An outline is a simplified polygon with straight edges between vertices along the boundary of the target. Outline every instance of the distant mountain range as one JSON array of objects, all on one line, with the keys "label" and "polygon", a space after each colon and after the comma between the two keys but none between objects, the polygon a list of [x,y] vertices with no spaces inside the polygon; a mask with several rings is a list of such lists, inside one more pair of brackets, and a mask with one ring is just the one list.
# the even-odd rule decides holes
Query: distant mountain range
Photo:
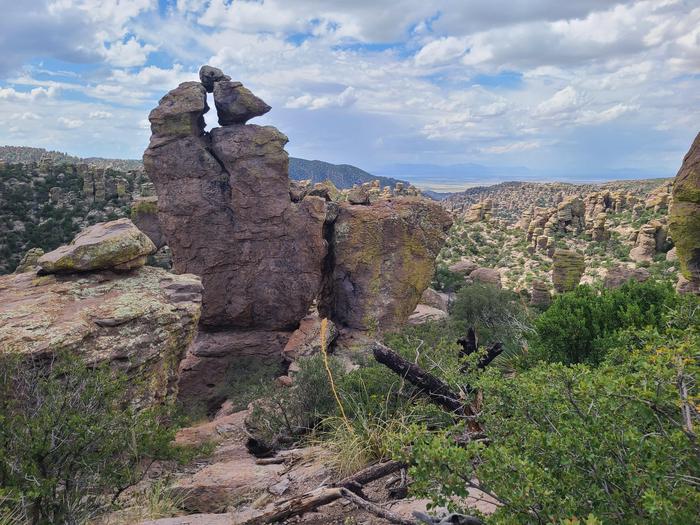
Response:
[{"label": "distant mountain range", "polygon": [[[345,189],[357,184],[379,180],[382,187],[387,186],[393,187],[400,181],[408,186],[408,182],[391,177],[375,176],[355,166],[344,164],[338,165],[316,160],[308,160],[290,157],[289,168],[290,179],[299,180],[310,179],[313,183],[331,180],[338,188]],[[20,146],[0,146],[0,159],[10,163],[24,164],[34,162],[38,162],[43,158],[49,158],[55,163],[85,163],[103,168],[109,167],[122,171],[139,169],[143,166],[141,160],[133,159],[108,159],[96,157],[82,158],[55,151],[47,151],[46,149]]]}]

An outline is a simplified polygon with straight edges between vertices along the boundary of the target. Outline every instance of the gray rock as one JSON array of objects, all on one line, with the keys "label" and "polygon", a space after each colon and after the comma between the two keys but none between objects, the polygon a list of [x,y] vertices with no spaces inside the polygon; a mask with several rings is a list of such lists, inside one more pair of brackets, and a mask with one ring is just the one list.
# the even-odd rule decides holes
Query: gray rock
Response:
[{"label": "gray rock", "polygon": [[216,82],[232,80],[229,76],[224,74],[221,70],[215,67],[207,65],[205,65],[200,68],[199,74],[200,80],[207,92],[212,93]]},{"label": "gray rock", "polygon": [[262,100],[256,96],[239,82],[227,81],[220,81],[215,83],[213,89],[215,105],[218,113],[218,121],[221,126],[227,126],[237,124],[244,124],[249,120],[255,117],[260,116],[270,111],[271,107]]}]

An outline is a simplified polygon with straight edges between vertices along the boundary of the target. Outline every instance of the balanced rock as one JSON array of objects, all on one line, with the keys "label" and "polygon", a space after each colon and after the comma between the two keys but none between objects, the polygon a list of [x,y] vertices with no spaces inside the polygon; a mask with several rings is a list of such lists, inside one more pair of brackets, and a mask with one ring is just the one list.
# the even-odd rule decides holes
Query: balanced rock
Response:
[{"label": "balanced rock", "polygon": [[571,250],[556,249],[553,256],[552,282],[556,291],[560,293],[573,290],[579,283],[585,269],[585,263],[583,255]]},{"label": "balanced rock", "polygon": [[205,65],[200,68],[199,74],[200,80],[207,92],[212,93],[216,82],[225,81],[230,81],[231,77],[223,73],[223,71],[218,68],[209,65]]},{"label": "balanced rock", "polygon": [[449,214],[437,203],[413,196],[400,199],[379,201],[370,206],[355,206],[341,202],[338,216],[334,223],[330,249],[334,263],[332,273],[326,276],[319,306],[320,315],[331,318],[342,326],[374,333],[402,324],[414,310],[422,294],[432,279],[435,259],[444,242],[452,222]]},{"label": "balanced rock", "polygon": [[37,261],[40,271],[45,274],[54,273],[67,273],[108,269],[117,270],[127,270],[145,265],[147,256],[155,252],[156,248],[151,240],[128,219],[120,219],[113,221],[96,224],[87,228],[77,235],[69,245],[62,246],[41,256]]},{"label": "balanced rock", "polygon": [[40,277],[27,273],[0,277],[0,347],[3,352],[14,353],[34,359],[48,359],[56,352],[64,351],[84,359],[91,364],[105,363],[128,374],[148,386],[137,401],[148,404],[172,397],[176,391],[178,365],[195,333],[201,306],[201,285],[199,279],[191,275],[174,275],[158,268],[144,267],[127,274],[116,274],[107,271],[73,275],[49,275]]},{"label": "balanced rock", "polygon": [[226,126],[236,124],[244,124],[249,120],[255,117],[261,116],[270,111],[271,107],[262,100],[256,96],[239,82],[227,81],[219,81],[214,84],[213,92],[215,104],[218,116],[218,121],[221,126]]},{"label": "balanced rock", "polygon": [[642,225],[637,235],[636,242],[629,255],[632,260],[636,262],[648,262],[652,261],[655,254],[663,250],[665,246],[667,234],[665,226],[658,221],[654,220],[646,224]]},{"label": "balanced rock", "polygon": [[[327,208],[322,198],[307,196],[298,203],[292,203],[288,173],[288,156],[284,148],[287,138],[275,128],[239,124],[211,130],[211,146],[204,140],[203,113],[206,109],[206,91],[198,82],[200,102],[189,106],[199,108],[201,114],[192,116],[192,121],[201,124],[182,137],[178,128],[169,138],[162,135],[163,128],[157,120],[152,126],[153,134],[149,147],[144,154],[144,168],[157,189],[159,222],[168,245],[172,249],[174,270],[179,273],[193,273],[202,277],[204,288],[202,321],[203,325],[272,330],[294,330],[320,289],[322,265],[328,247],[322,235]],[[177,108],[179,96],[189,97],[191,93],[185,82],[161,100]],[[157,108],[150,115],[160,115],[164,112]]]},{"label": "balanced rock", "polygon": [[689,282],[690,286],[684,285],[684,289],[700,289],[700,134],[699,132],[686,156],[673,184],[673,198],[669,218],[670,231],[675,245],[682,276]]},{"label": "balanced rock", "polygon": [[370,205],[370,196],[369,189],[363,186],[357,186],[350,189],[347,194],[347,199],[350,204],[359,205]]}]

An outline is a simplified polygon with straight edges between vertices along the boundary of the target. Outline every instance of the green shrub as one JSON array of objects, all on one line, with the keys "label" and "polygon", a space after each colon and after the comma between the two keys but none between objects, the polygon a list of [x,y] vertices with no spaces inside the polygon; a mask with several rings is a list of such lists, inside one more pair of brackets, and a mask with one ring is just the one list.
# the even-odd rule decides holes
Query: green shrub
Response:
[{"label": "green shrub", "polygon": [[569,364],[582,363],[597,364],[604,358],[607,349],[614,345],[616,334],[624,329],[651,326],[661,329],[664,311],[675,306],[678,300],[678,295],[669,284],[652,281],[641,283],[631,281],[618,288],[599,291],[589,286],[579,286],[575,290],[557,296],[551,305],[534,323],[535,332],[530,339],[530,358],[535,361],[544,360]]},{"label": "green shrub", "polygon": [[110,497],[138,481],[143,473],[142,466],[155,457],[172,457],[175,451],[169,446],[175,432],[163,425],[164,412],[154,409],[137,411],[124,403],[128,399],[127,388],[134,389],[133,381],[106,368],[91,368],[76,358],[57,356],[47,363],[3,356],[0,363],[0,502],[4,498],[6,506],[18,505],[33,524],[82,523],[109,504]]},{"label": "green shrub", "polygon": [[471,489],[479,488],[499,500],[499,508],[487,521],[491,524],[557,523],[596,515],[603,524],[695,524],[700,503],[697,481],[700,470],[700,450],[693,430],[700,422],[698,415],[700,368],[700,339],[696,328],[677,337],[652,336],[641,350],[620,349],[622,360],[591,368],[586,365],[567,366],[556,363],[544,363],[507,379],[495,370],[487,371],[478,383],[484,399],[479,420],[488,435],[489,445],[475,440],[462,447],[454,442],[460,427],[433,434],[419,426],[395,444],[400,456],[410,461],[414,495],[431,498],[434,504],[458,508]]}]

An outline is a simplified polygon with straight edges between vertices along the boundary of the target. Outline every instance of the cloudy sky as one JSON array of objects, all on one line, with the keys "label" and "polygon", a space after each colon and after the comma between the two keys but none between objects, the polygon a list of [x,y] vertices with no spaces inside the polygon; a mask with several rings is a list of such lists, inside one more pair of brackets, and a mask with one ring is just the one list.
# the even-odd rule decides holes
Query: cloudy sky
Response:
[{"label": "cloudy sky", "polygon": [[276,125],[291,138],[287,149],[294,156],[353,164],[378,174],[408,174],[433,187],[497,178],[572,179],[674,175],[700,124],[700,0],[657,0],[618,2],[607,0],[0,0],[0,144],[39,146],[85,156],[140,158],[149,137],[147,114],[161,96],[182,81],[194,80],[201,64],[214,64],[252,89],[274,108],[259,122]]}]

